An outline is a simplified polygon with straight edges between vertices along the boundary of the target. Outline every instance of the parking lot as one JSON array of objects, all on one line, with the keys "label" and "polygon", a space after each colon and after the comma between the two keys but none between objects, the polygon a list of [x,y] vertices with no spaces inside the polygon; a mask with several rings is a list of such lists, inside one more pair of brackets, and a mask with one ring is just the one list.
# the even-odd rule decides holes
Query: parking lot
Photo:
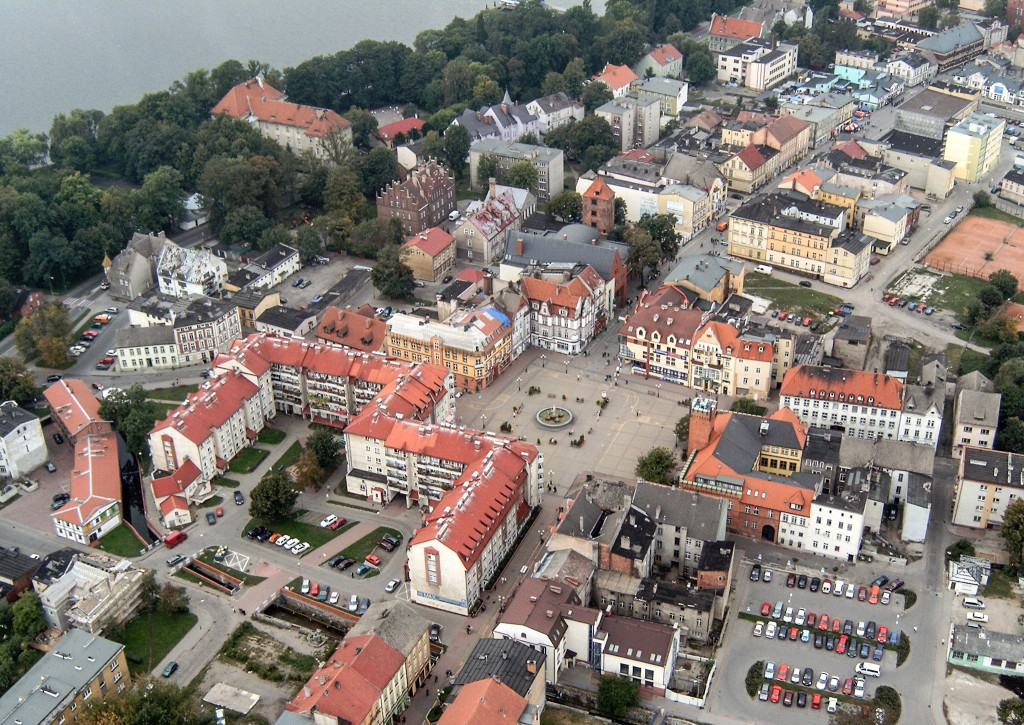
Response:
[{"label": "parking lot", "polygon": [[[798,708],[795,699],[787,715],[806,722],[817,721],[824,717],[827,700],[834,693],[818,689],[819,678],[823,672],[838,679],[839,692],[834,695],[843,701],[842,690],[846,679],[865,679],[865,699],[872,699],[876,686],[887,683],[887,676],[896,669],[896,651],[888,646],[883,649],[880,660],[874,659],[879,628],[885,625],[889,634],[900,631],[899,620],[903,613],[903,597],[896,592],[887,605],[859,601],[858,597],[847,598],[848,582],[844,582],[844,595],[810,591],[809,580],[814,576],[825,578],[821,573],[806,572],[808,588],[787,587],[787,570],[772,570],[771,582],[749,580],[750,566],[741,566],[740,573],[743,583],[738,587],[736,617],[731,624],[728,660],[731,666],[722,669],[716,689],[720,694],[745,692],[745,678],[749,667],[757,661],[772,662],[777,677],[782,666],[786,664],[788,684],[775,680],[770,685],[781,684],[783,694],[786,689],[808,692],[805,711]],[[715,710],[726,710],[734,717],[755,721],[766,721],[765,708],[784,707],[782,703],[763,702],[756,696],[752,699],[742,696],[719,700]],[[848,620],[852,634],[848,640],[856,640],[855,656],[838,652],[838,644]],[[879,678],[855,674],[858,663],[868,663],[880,666],[881,674]],[[803,682],[806,668],[812,668],[811,686],[794,685],[791,680],[795,668],[800,668]],[[875,623],[876,637],[870,640],[865,636],[857,637],[857,631],[863,621],[866,630],[870,621]],[[821,713],[811,709],[811,698],[814,691],[822,694]],[[767,637],[769,628],[786,631],[785,640]],[[860,643],[868,643],[867,658],[861,658]],[[828,616],[827,631],[820,628],[822,615]],[[757,638],[753,634],[756,625],[761,622],[762,632]],[[868,586],[870,581],[853,581],[855,587]],[[765,602],[770,610],[767,619],[761,616]],[[827,649],[827,638],[832,638],[833,650]],[[803,625],[798,626],[801,608],[803,612]],[[813,615],[814,625],[808,625],[807,617]],[[833,629],[836,618],[840,623],[838,632]],[[820,634],[820,647],[816,647],[815,636]],[[791,638],[791,628],[796,628],[796,639]],[[774,619],[777,610],[780,616]]]}]

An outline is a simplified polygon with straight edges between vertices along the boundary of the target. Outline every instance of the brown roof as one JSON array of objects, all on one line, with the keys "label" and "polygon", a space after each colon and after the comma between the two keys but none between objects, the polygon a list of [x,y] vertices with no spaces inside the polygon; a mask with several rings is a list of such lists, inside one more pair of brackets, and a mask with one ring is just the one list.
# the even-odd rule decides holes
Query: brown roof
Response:
[{"label": "brown roof", "polygon": [[412,236],[405,242],[403,246],[408,247],[415,247],[431,258],[435,257],[455,242],[454,236],[439,227],[432,227]]},{"label": "brown roof", "polygon": [[534,578],[529,578],[523,582],[501,616],[498,622],[525,627],[546,635],[550,641],[555,642],[561,639],[567,627],[564,616],[572,611],[572,619],[576,620],[581,616],[587,616],[595,621],[599,612],[583,606],[571,584]]},{"label": "brown roof", "polygon": [[386,323],[373,315],[373,309],[370,316],[364,316],[349,309],[342,310],[336,307],[330,306],[325,309],[324,315],[316,331],[316,337],[326,342],[334,343],[365,352],[376,352],[383,348],[386,331]]},{"label": "brown roof", "polygon": [[621,658],[630,659],[652,665],[668,667],[674,669],[675,663],[671,661],[675,628],[668,625],[612,615],[607,615],[602,619],[600,630],[608,634],[604,652]]},{"label": "brown roof", "polygon": [[645,293],[632,313],[627,318],[620,331],[620,335],[633,336],[638,328],[644,328],[648,340],[653,332],[658,331],[663,345],[671,335],[682,344],[686,345],[695,338],[697,329],[701,326],[703,314],[700,310],[692,308],[688,293],[674,286],[667,285],[650,294]]},{"label": "brown roof", "polygon": [[709,31],[709,35],[740,40],[760,37],[762,30],[762,23],[744,20],[715,14]]},{"label": "brown roof", "polygon": [[583,194],[583,198],[593,198],[607,200],[615,199],[614,193],[606,183],[601,176],[597,176]]},{"label": "brown roof", "polygon": [[799,365],[787,371],[780,388],[780,395],[814,398],[835,402],[859,404],[898,410],[902,409],[903,383],[887,375],[862,371],[806,365]]},{"label": "brown roof", "polygon": [[809,127],[808,123],[792,115],[784,115],[771,122],[767,127],[767,132],[773,136],[781,145],[795,138],[803,131]]},{"label": "brown roof", "polygon": [[523,697],[493,676],[488,678],[463,685],[459,691],[458,696],[447,706],[437,725],[485,725],[504,723],[516,723],[526,708],[527,702]]}]

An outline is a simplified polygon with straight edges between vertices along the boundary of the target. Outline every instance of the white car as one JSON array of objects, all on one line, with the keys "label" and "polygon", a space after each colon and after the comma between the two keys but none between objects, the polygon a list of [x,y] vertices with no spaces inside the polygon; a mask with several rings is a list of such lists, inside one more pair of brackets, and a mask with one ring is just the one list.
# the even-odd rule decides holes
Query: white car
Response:
[{"label": "white car", "polygon": [[765,666],[764,679],[769,680],[773,680],[775,677],[775,663],[772,661],[768,661]]},{"label": "white car", "polygon": [[763,633],[764,627],[764,622],[758,621],[755,625],[752,633],[754,637],[761,637]]},{"label": "white car", "polygon": [[865,690],[865,680],[858,677],[855,681],[855,687],[854,696],[858,698],[864,698],[866,693]]},{"label": "white car", "polygon": [[890,604],[891,598],[891,592],[887,590],[884,590],[881,595],[881,602],[884,606]]},{"label": "white car", "polygon": [[803,626],[806,621],[806,611],[804,608],[800,608],[797,612],[794,622],[796,626]]},{"label": "white car", "polygon": [[853,599],[856,595],[856,588],[854,585],[850,584],[847,589],[845,596],[848,599]]},{"label": "white car", "polygon": [[783,620],[786,623],[792,623],[794,619],[794,611],[792,607],[787,607],[784,615]]},{"label": "white car", "polygon": [[301,585],[300,593],[305,595],[309,593],[310,587],[310,581],[307,579],[303,579]]},{"label": "white car", "polygon": [[110,357],[115,357],[118,355],[117,354],[116,350],[110,349],[108,349],[105,354]]},{"label": "white car", "polygon": [[816,685],[816,689],[823,691],[826,689],[830,677],[828,673],[823,671],[819,675]]},{"label": "white car", "polygon": [[274,542],[276,546],[281,547],[289,547],[293,545],[297,540],[292,537],[286,536],[282,536]]},{"label": "white car", "polygon": [[358,610],[359,603],[359,599],[357,595],[353,594],[350,598],[347,609],[348,611],[353,613]]},{"label": "white car", "polygon": [[835,596],[840,596],[844,595],[845,591],[845,583],[841,580],[837,580],[833,587],[832,594]]},{"label": "white car", "polygon": [[827,705],[827,713],[833,713],[837,712],[838,706],[838,701],[836,697],[829,697]]},{"label": "white car", "polygon": [[774,639],[776,635],[777,631],[777,624],[773,621],[769,621],[766,630],[765,634],[766,638],[770,639]]},{"label": "white car", "polygon": [[401,583],[399,579],[391,579],[385,587],[385,591],[389,593],[393,592],[399,587]]},{"label": "white car", "polygon": [[302,542],[290,548],[293,555],[301,555],[306,551],[310,549],[310,544],[306,542]]},{"label": "white car", "polygon": [[336,521],[338,517],[334,514],[329,514],[321,520],[320,524],[319,524],[321,528],[326,528]]},{"label": "white car", "polygon": [[773,573],[771,569],[765,569],[762,578],[765,583],[769,583],[772,579]]},{"label": "white car", "polygon": [[866,630],[866,623],[863,621],[859,621],[856,631],[857,637],[864,637]]},{"label": "white car", "polygon": [[341,594],[337,591],[335,591],[330,594],[329,601],[330,605],[336,605],[338,602]]}]

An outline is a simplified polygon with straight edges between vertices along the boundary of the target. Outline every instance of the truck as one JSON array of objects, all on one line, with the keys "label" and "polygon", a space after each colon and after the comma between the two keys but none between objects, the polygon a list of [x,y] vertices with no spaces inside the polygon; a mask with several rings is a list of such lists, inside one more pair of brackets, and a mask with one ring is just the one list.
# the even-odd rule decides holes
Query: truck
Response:
[{"label": "truck", "polygon": [[728,227],[728,220],[724,220],[720,222],[719,222],[717,226],[717,231],[721,232],[726,230]]},{"label": "truck", "polygon": [[173,531],[164,538],[164,543],[167,548],[173,548],[187,538],[187,533],[180,531]]}]

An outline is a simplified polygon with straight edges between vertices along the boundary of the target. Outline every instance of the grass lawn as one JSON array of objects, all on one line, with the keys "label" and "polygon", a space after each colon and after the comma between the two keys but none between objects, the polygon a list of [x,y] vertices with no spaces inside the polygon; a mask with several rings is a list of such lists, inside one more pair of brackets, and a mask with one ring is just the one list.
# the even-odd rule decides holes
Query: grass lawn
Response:
[{"label": "grass lawn", "polygon": [[982,370],[987,366],[989,358],[983,353],[955,344],[949,344],[947,347],[947,358],[950,370],[955,372],[959,375],[964,375],[977,370]]},{"label": "grass lawn", "polygon": [[268,450],[252,447],[243,450],[233,459],[229,465],[229,470],[238,473],[251,473],[263,460],[269,454]]},{"label": "grass lawn", "polygon": [[982,596],[994,597],[1005,599],[1009,599],[1013,597],[1013,582],[1000,570],[993,568],[990,575],[990,579],[988,584],[981,592]]},{"label": "grass lawn", "polygon": [[139,555],[144,546],[126,524],[122,524],[100,539],[97,547],[106,552],[120,557],[134,557]]},{"label": "grass lawn", "polygon": [[293,465],[297,462],[302,451],[302,447],[299,441],[296,440],[280,457],[273,466],[274,470],[283,470]]},{"label": "grass lawn", "polygon": [[811,289],[805,288],[758,273],[753,272],[746,274],[744,289],[750,293],[771,300],[774,307],[790,312],[797,311],[806,316],[815,316],[819,319],[829,314],[843,302],[841,298]]},{"label": "grass lawn", "polygon": [[157,400],[169,401],[179,403],[185,400],[188,393],[192,393],[198,391],[198,384],[188,384],[183,385],[152,389],[146,391],[147,398]]},{"label": "grass lawn", "polygon": [[954,335],[960,339],[982,347],[994,348],[1001,344],[998,340],[989,339],[977,334],[976,330],[974,328],[966,330],[955,330]]},{"label": "grass lawn", "polygon": [[18,500],[21,496],[20,492],[19,494],[14,494],[14,496],[5,502],[0,502],[0,509],[2,509]]},{"label": "grass lawn", "polygon": [[216,495],[199,505],[199,508],[214,508],[223,504],[224,500],[222,496]]},{"label": "grass lawn", "polygon": [[[197,616],[189,612],[167,616],[154,612],[152,617],[153,639],[153,657],[152,663],[155,668],[171,650],[197,623]],[[126,656],[129,660],[129,667],[133,675],[146,672],[149,652],[149,632],[146,613],[142,611],[126,624],[121,632],[120,639],[125,647]]]},{"label": "grass lawn", "polygon": [[149,401],[158,410],[158,420],[161,420],[165,418],[169,412],[176,410],[180,405],[180,403],[175,403],[155,401]]},{"label": "grass lawn", "polygon": [[275,445],[281,443],[286,437],[286,433],[280,430],[269,428],[265,428],[260,431],[257,438],[258,442],[270,445]]},{"label": "grass lawn", "polygon": [[253,576],[233,568],[227,566],[221,562],[215,561],[213,552],[207,549],[197,558],[201,561],[227,574],[242,580],[245,585],[251,586],[259,583],[265,580],[265,577]]},{"label": "grass lawn", "polygon": [[933,306],[951,311],[958,316],[962,314],[968,301],[975,298],[979,290],[988,284],[986,281],[959,274],[942,274],[932,286],[932,291],[924,301]]},{"label": "grass lawn", "polygon": [[87,309],[78,315],[72,324],[77,324],[84,319],[86,320],[80,327],[76,329],[72,336],[74,340],[78,340],[81,337],[82,333],[91,328],[94,316],[91,310]]},{"label": "grass lawn", "polygon": [[250,519],[241,530],[240,537],[244,539],[247,531],[256,526],[262,525],[274,532],[298,538],[302,541],[308,542],[311,548],[307,552],[311,552],[332,539],[339,534],[340,530],[336,531],[329,528],[322,528],[315,524],[306,523],[297,520],[301,513],[295,512],[290,520],[272,522],[257,518]]},{"label": "grass lawn", "polygon": [[217,485],[232,488],[238,488],[240,484],[237,480],[226,478],[218,478],[213,481],[214,485]]},{"label": "grass lawn", "polygon": [[29,408],[28,411],[35,416],[40,419],[50,415],[51,411],[50,407],[43,407],[39,408]]},{"label": "grass lawn", "polygon": [[[377,547],[376,543],[384,534],[389,534],[400,540],[403,538],[400,532],[394,529],[386,527],[379,527],[358,540],[339,553],[345,556],[354,559],[357,563],[361,563],[364,559],[366,555],[374,551]],[[382,552],[385,556],[388,552]]]},{"label": "grass lawn", "polygon": [[1018,226],[1024,225],[1024,222],[1018,218],[1006,212],[1000,210],[994,207],[974,207],[969,213],[970,216],[975,216],[1002,221]]}]

